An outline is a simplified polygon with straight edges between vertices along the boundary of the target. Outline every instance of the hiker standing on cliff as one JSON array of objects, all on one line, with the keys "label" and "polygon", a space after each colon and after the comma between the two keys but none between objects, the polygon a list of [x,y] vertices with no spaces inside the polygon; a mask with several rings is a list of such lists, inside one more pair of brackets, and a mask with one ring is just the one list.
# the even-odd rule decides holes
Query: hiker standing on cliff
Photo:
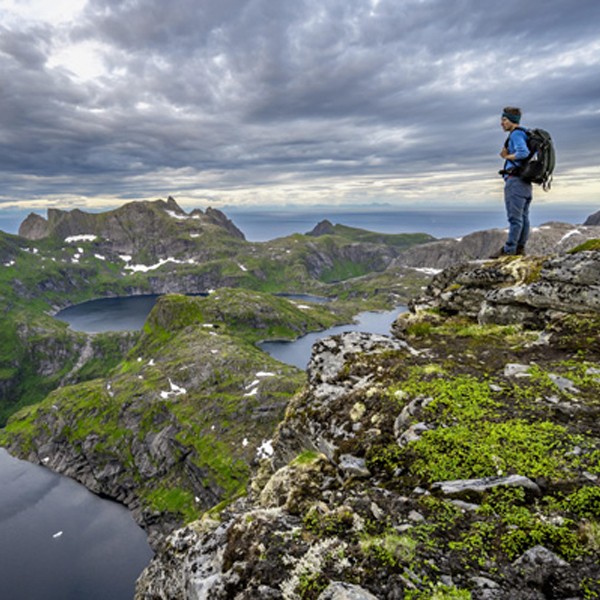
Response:
[{"label": "hiker standing on cliff", "polygon": [[505,160],[504,166],[500,173],[504,179],[504,197],[507,216],[509,224],[508,238],[502,248],[489,258],[495,258],[504,255],[524,254],[530,228],[529,215],[529,209],[532,198],[532,184],[519,178],[518,173],[523,163],[529,156],[530,152],[527,143],[526,130],[519,126],[522,114],[521,109],[514,107],[504,107],[501,118],[501,126],[509,135],[499,155]]}]

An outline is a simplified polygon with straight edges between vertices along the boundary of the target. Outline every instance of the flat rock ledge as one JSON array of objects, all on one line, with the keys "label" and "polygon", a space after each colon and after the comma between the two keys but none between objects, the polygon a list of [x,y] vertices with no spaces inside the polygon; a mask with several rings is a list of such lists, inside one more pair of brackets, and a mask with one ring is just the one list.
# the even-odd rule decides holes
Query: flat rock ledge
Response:
[{"label": "flat rock ledge", "polygon": [[529,478],[519,475],[512,475],[504,477],[489,477],[476,479],[436,482],[432,484],[432,492],[440,491],[444,496],[454,497],[467,500],[473,500],[494,488],[501,487],[519,487],[524,489],[528,493],[537,496],[541,495],[541,490],[539,486]]}]

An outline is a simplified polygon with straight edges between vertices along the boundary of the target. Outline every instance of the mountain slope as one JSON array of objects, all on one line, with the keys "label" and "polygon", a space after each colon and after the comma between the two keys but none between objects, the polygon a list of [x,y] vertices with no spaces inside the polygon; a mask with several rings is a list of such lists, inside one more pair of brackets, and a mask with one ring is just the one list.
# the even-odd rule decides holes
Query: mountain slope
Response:
[{"label": "mountain slope", "polygon": [[136,599],[190,597],[196,594],[213,600],[362,598],[527,600],[592,598],[600,594],[600,336],[600,251],[582,251],[559,258],[510,258],[460,266],[438,275],[409,313],[397,318],[395,338],[353,333],[322,340],[313,349],[306,388],[292,400],[275,437],[273,457],[264,460],[251,486],[251,496],[214,511],[171,536],[139,580]]},{"label": "mountain slope", "polygon": [[13,454],[41,464],[79,480],[91,490],[126,504],[154,537],[193,518],[211,506],[244,490],[257,451],[264,446],[282,417],[287,402],[303,383],[305,373],[276,361],[253,345],[261,338],[289,338],[335,323],[337,318],[324,305],[301,308],[282,298],[240,290],[222,290],[205,299],[173,295],[161,298],[149,316],[139,341],[127,356],[107,377],[54,390],[44,402],[15,414],[0,435],[0,443]]}]

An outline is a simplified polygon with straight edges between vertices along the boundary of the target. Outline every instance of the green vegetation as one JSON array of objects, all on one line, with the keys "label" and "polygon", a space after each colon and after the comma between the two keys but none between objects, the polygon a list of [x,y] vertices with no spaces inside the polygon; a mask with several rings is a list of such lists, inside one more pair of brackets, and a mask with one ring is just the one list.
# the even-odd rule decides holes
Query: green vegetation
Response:
[{"label": "green vegetation", "polygon": [[437,585],[431,585],[427,590],[409,590],[405,596],[405,600],[471,600],[472,596],[468,590],[462,590],[452,586],[439,584]]},{"label": "green vegetation", "polygon": [[192,493],[187,490],[174,487],[152,489],[144,498],[149,508],[153,510],[177,515],[181,515],[184,523],[188,523],[196,519],[200,516],[201,512]]},{"label": "green vegetation", "polygon": [[334,235],[356,242],[360,242],[374,244],[383,244],[403,249],[407,248],[414,245],[430,242],[436,240],[432,236],[423,233],[405,234],[385,234],[368,231],[339,224],[335,224],[330,229],[328,235]]},{"label": "green vegetation", "polygon": [[572,254],[584,251],[600,251],[600,239],[591,239],[568,251]]},{"label": "green vegetation", "polygon": [[[339,489],[339,506],[328,511],[316,506],[304,515],[303,536],[320,540],[336,539],[347,544],[353,570],[345,579],[370,588],[397,577],[415,587],[403,590],[406,598],[470,598],[469,577],[482,572],[499,582],[506,566],[539,544],[573,565],[596,565],[600,549],[600,487],[593,481],[600,472],[600,457],[597,418],[600,393],[598,346],[571,346],[568,336],[590,332],[588,316],[562,316],[549,326],[558,345],[550,349],[537,343],[541,333],[515,326],[481,325],[463,317],[434,316],[426,321],[406,324],[415,328],[411,342],[419,352],[388,351],[356,358],[345,366],[342,377],[350,381],[372,375],[367,389],[336,400],[334,410],[339,428],[352,424],[355,435],[342,441],[340,452],[363,456],[377,489],[386,488],[399,504],[390,503],[363,480],[346,479]],[[434,482],[514,475],[529,477],[540,489],[501,486],[449,496]],[[600,581],[589,577],[581,582],[581,596],[593,599],[600,591]],[[303,419],[316,417],[296,404],[287,416],[302,429]],[[444,585],[439,573],[447,574],[452,568],[462,585]],[[504,370],[509,362],[524,365],[524,372],[517,377]],[[369,506],[373,500],[382,510],[373,513]]]},{"label": "green vegetation", "polygon": [[[325,308],[303,309],[282,298],[240,290],[221,290],[205,299],[174,295],[162,297],[155,306],[141,335],[130,338],[138,343],[102,378],[56,389],[42,402],[13,415],[5,429],[0,432],[0,443],[27,453],[49,441],[66,445],[75,456],[83,452],[98,473],[107,467],[114,477],[105,493],[109,494],[112,487],[130,489],[148,510],[168,513],[182,523],[195,518],[216,501],[236,497],[245,489],[250,473],[250,465],[260,445],[272,436],[290,398],[305,382],[305,373],[276,361],[255,347],[255,341],[276,331],[282,335],[295,336],[319,325],[333,322],[337,317]],[[114,362],[124,340],[114,334],[93,337],[99,362],[89,365],[88,376]]]},{"label": "green vegetation", "polygon": [[[230,326],[245,333],[247,339],[291,339],[307,332],[350,320],[352,315],[367,308],[388,308],[400,298],[406,299],[423,283],[423,277],[413,275],[410,282],[402,285],[382,272],[391,253],[432,239],[424,234],[383,235],[337,225],[335,234],[318,237],[297,234],[265,243],[249,243],[225,230],[214,221],[203,219],[200,233],[195,218],[177,219],[166,211],[178,211],[175,205],[160,201],[129,204],[113,211],[92,215],[79,211],[55,214],[49,226],[51,236],[33,241],[0,232],[0,297],[4,310],[0,318],[0,426],[20,407],[36,403],[66,381],[81,381],[103,376],[122,360],[127,348],[116,341],[96,343],[89,359],[80,365],[79,361],[86,336],[73,333],[47,315],[61,307],[100,297],[151,292],[155,289],[175,288],[186,280],[200,291],[217,283],[236,288],[274,293],[289,292],[339,296],[344,301],[328,308],[310,303],[303,320],[283,301],[260,308],[266,297],[253,301],[251,294],[240,296],[238,310]],[[201,308],[183,302],[179,314],[174,297],[165,308],[171,326],[179,326],[177,322],[223,321],[217,301],[202,307],[204,314],[191,314]],[[67,222],[77,223],[87,231],[97,231],[97,239],[66,242],[57,234]],[[112,228],[134,246],[127,261],[102,234]],[[157,265],[169,246],[173,247],[171,258],[177,262],[177,277],[173,277],[173,263],[146,272],[127,269],[128,265]],[[38,346],[53,355],[62,357],[61,365],[40,369]],[[284,311],[270,322],[252,314],[256,310]],[[156,322],[146,324],[146,334],[151,328],[154,339],[158,341],[162,315],[156,314]],[[147,236],[149,223],[157,235]],[[165,328],[163,343],[171,335]],[[344,285],[327,283],[344,279]],[[78,373],[70,373],[76,364]],[[111,351],[101,348],[112,345]]]},{"label": "green vegetation", "polygon": [[394,532],[388,532],[381,536],[366,537],[361,540],[360,545],[361,551],[369,557],[381,564],[390,567],[397,567],[404,564],[408,564],[415,558],[418,541],[413,537],[409,535],[401,535]]}]

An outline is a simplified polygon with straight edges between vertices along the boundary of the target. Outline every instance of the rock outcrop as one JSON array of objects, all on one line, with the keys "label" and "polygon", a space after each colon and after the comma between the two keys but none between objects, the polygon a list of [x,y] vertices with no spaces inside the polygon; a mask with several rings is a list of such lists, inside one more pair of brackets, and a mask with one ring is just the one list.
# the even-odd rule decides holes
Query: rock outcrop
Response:
[{"label": "rock outcrop", "polygon": [[329,220],[326,219],[321,221],[309,232],[306,235],[317,237],[324,235],[330,235],[334,233],[335,229],[333,225]]},{"label": "rock outcrop", "polygon": [[599,211],[587,217],[586,222],[585,220],[584,225],[589,226],[600,226],[600,211]]},{"label": "rock outcrop", "polygon": [[524,324],[535,327],[543,326],[558,312],[574,314],[600,312],[600,251],[583,251],[577,253],[545,259],[536,258],[509,257],[496,261],[482,261],[454,266],[435,276],[424,295],[412,303],[415,310],[437,309],[449,314],[459,314],[478,319],[479,323]]},{"label": "rock outcrop", "polygon": [[[394,338],[354,333],[325,339],[314,346],[305,389],[293,399],[273,441],[273,455],[263,461],[246,497],[170,535],[140,579],[135,600],[186,598],[209,600],[375,598],[381,600],[447,598],[482,600],[560,600],[589,598],[600,593],[600,471],[598,449],[600,442],[600,307],[596,302],[600,252],[585,252],[551,259],[511,258],[461,266],[439,275],[406,315],[398,317]],[[516,308],[515,318],[506,319],[511,310],[487,311],[490,305]],[[551,300],[541,303],[535,287],[550,290]]]}]

